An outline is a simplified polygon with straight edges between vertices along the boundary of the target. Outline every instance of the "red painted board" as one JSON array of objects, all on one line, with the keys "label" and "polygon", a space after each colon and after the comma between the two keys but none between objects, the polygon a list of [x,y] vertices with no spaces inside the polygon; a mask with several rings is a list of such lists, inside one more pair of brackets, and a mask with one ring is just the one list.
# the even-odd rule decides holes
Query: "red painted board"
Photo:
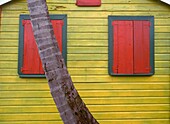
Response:
[{"label": "red painted board", "polygon": [[114,40],[113,47],[113,72],[116,74],[133,74],[133,22],[131,21],[113,21],[112,26],[113,24],[113,42]]},{"label": "red painted board", "polygon": [[76,5],[79,6],[100,6],[101,4],[101,0],[76,0]]},{"label": "red painted board", "polygon": [[148,21],[134,21],[134,73],[137,74],[148,74],[150,71],[150,22]]}]

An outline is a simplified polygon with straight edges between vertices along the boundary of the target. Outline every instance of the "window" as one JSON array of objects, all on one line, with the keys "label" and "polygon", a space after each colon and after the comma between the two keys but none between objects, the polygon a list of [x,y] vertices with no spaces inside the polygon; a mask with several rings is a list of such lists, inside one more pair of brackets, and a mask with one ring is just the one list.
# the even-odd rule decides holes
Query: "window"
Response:
[{"label": "window", "polygon": [[109,16],[109,67],[109,74],[112,75],[153,75],[154,73],[154,17],[152,16]]},{"label": "window", "polygon": [[100,6],[101,4],[101,0],[76,0],[76,5],[79,6]]},{"label": "window", "polygon": [[[29,15],[20,15],[20,21],[19,40],[19,46],[18,65],[18,73],[20,77],[45,77],[40,58],[38,52],[38,48],[37,48],[33,33],[31,24],[30,20]],[[66,52],[67,54],[66,48],[67,48],[66,44],[67,40],[67,31],[66,26],[67,24],[66,15],[50,15],[51,22],[54,30],[54,33],[58,42],[59,47],[60,51],[61,51],[66,63],[67,56]]]}]

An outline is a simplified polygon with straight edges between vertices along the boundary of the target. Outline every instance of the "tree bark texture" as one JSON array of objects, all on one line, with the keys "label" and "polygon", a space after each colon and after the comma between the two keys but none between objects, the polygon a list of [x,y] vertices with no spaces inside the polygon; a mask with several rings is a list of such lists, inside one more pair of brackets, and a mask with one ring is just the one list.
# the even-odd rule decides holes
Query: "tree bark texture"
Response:
[{"label": "tree bark texture", "polygon": [[74,86],[70,76],[68,72],[62,56],[55,38],[54,33],[51,22],[50,21],[46,0],[27,0],[28,6],[30,12],[30,16],[33,29],[34,35],[36,41],[40,56],[48,83],[50,88],[51,93],[55,103],[59,111],[60,115],[62,119],[65,124],[98,124],[98,123],[94,118],[82,100]]}]

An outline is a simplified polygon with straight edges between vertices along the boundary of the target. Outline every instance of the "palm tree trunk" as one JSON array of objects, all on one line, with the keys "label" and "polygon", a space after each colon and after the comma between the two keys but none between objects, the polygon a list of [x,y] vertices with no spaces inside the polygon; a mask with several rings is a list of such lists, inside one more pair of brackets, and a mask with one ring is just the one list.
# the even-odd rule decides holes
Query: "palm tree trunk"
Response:
[{"label": "palm tree trunk", "polygon": [[60,115],[62,119],[65,124],[98,124],[98,123],[93,117],[79,95],[75,88],[73,84],[70,76],[65,65],[64,60],[59,50],[59,48],[55,38],[52,26],[49,17],[48,9],[47,7],[46,0],[27,0],[28,6],[30,12],[30,16],[32,24],[34,35],[39,51],[40,56],[48,83],[51,91],[52,96],[57,107],[60,113]]}]

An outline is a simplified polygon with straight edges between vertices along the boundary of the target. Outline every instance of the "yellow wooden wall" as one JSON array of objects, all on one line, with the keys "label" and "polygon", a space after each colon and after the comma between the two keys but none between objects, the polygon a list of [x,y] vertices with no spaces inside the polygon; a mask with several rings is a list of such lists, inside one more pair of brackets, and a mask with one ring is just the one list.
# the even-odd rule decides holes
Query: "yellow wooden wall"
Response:
[{"label": "yellow wooden wall", "polygon": [[[68,60],[67,62],[69,71],[71,75],[75,85],[81,96],[97,120],[102,124],[169,124],[169,103],[170,61],[170,6],[161,2],[158,0],[102,0],[102,7],[77,7],[75,4],[75,0],[47,0],[50,12],[50,14],[67,14],[68,18],[68,55],[67,53]],[[46,79],[38,78],[19,78],[17,73],[18,49],[19,14],[28,14],[28,12],[25,0],[14,0],[11,2],[2,6],[2,13],[0,39],[0,124],[62,124],[62,123],[49,91],[48,85]],[[155,16],[155,75],[151,76],[113,77],[108,75],[108,15],[115,15],[146,16],[150,15]]]}]

